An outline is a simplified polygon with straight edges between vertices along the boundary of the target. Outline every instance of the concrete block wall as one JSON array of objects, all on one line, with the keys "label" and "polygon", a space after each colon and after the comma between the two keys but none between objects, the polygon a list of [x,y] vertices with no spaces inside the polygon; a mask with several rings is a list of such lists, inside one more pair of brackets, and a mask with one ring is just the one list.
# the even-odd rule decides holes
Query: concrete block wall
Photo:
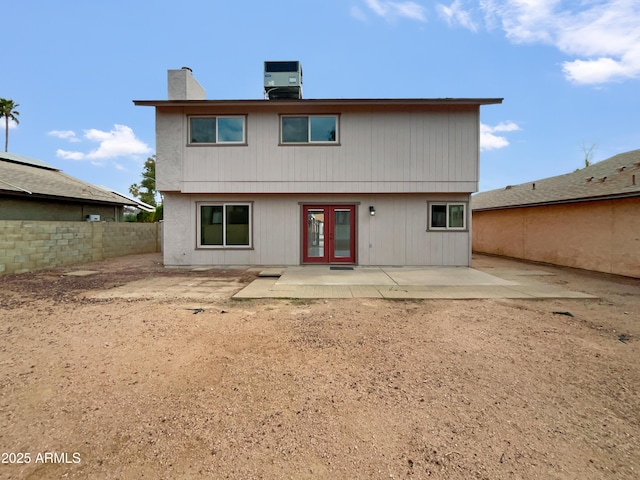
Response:
[{"label": "concrete block wall", "polygon": [[158,251],[157,246],[159,233],[158,224],[144,224],[125,222],[120,223],[102,223],[103,228],[102,237],[102,252],[103,258],[110,258],[124,255],[133,254],[149,253]]},{"label": "concrete block wall", "polygon": [[496,210],[473,211],[473,252],[487,253],[632,277],[640,278],[640,197],[631,198]]},{"label": "concrete block wall", "polygon": [[0,274],[13,273],[21,273],[46,268],[83,263],[132,254],[149,253],[160,251],[161,224],[148,224],[109,222],[76,222],[0,220]]}]

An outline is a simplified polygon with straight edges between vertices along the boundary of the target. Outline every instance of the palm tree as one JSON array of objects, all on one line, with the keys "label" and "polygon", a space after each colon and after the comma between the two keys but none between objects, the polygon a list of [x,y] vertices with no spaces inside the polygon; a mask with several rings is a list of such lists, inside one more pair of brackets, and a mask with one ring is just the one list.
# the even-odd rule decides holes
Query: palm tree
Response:
[{"label": "palm tree", "polygon": [[9,120],[13,121],[17,124],[19,124],[19,119],[18,121],[19,112],[15,109],[20,105],[9,99],[0,98],[0,118],[4,116],[5,118],[5,152],[9,151],[8,150],[8,142]]}]

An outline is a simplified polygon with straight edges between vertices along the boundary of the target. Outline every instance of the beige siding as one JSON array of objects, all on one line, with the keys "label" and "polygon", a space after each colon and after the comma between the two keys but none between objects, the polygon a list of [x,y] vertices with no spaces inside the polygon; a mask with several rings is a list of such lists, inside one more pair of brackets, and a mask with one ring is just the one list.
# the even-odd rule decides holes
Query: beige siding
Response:
[{"label": "beige siding", "polygon": [[640,225],[638,221],[640,209],[640,198],[587,202],[572,204],[474,212],[473,217],[474,222],[473,251],[496,254],[518,258],[635,277],[640,277]]},{"label": "beige siding", "polygon": [[201,110],[186,111],[182,109],[164,111],[158,107],[157,128],[159,189],[165,191],[181,191],[185,193],[339,193],[472,192],[477,190],[478,172],[478,107],[440,107],[432,111],[388,112],[347,111],[340,114],[340,146],[278,146],[279,128],[279,115],[272,112],[248,114],[247,119],[247,146],[187,146],[187,113],[206,113]]},{"label": "beige siding", "polygon": [[[427,232],[427,201],[468,201],[468,195],[432,194],[387,195],[377,194],[345,195],[200,195],[166,194],[164,207],[165,223],[164,252],[166,265],[297,265],[301,263],[301,203],[312,203],[357,204],[356,244],[358,265],[448,265],[467,266],[470,261],[470,241],[468,232]],[[253,202],[252,248],[239,250],[197,249],[197,204],[204,201]],[[370,204],[376,207],[376,215],[372,217],[368,214]]]},{"label": "beige siding", "polygon": [[87,215],[99,215],[102,221],[123,222],[123,206],[104,205],[58,200],[4,196],[0,196],[0,220],[7,220],[65,221],[86,221]]}]

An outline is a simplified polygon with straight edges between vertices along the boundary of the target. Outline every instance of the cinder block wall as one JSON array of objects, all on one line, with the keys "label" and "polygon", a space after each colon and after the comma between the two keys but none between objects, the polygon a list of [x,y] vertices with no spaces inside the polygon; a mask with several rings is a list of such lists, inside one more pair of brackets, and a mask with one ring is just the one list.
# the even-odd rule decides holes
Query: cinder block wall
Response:
[{"label": "cinder block wall", "polygon": [[149,253],[158,251],[157,246],[159,233],[158,224],[143,224],[126,222],[116,223],[109,222],[100,224],[103,226],[102,237],[102,252],[103,258],[110,258],[124,255],[133,254]]},{"label": "cinder block wall", "polygon": [[161,224],[150,224],[119,222],[77,222],[0,220],[0,274],[9,273],[21,273],[46,268],[83,263],[132,254],[149,253],[160,251]]},{"label": "cinder block wall", "polygon": [[609,273],[640,278],[640,197],[627,199],[607,200],[560,205],[555,205],[473,212],[473,251]]}]

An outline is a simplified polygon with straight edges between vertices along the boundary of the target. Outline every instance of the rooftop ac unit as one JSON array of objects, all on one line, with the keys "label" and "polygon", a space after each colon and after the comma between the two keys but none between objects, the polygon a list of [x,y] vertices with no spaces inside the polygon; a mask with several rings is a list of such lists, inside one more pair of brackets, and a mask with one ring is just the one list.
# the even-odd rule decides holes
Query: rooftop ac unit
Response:
[{"label": "rooftop ac unit", "polygon": [[270,99],[302,99],[302,88],[303,78],[302,68],[299,61],[264,61],[264,84],[265,96]]}]

